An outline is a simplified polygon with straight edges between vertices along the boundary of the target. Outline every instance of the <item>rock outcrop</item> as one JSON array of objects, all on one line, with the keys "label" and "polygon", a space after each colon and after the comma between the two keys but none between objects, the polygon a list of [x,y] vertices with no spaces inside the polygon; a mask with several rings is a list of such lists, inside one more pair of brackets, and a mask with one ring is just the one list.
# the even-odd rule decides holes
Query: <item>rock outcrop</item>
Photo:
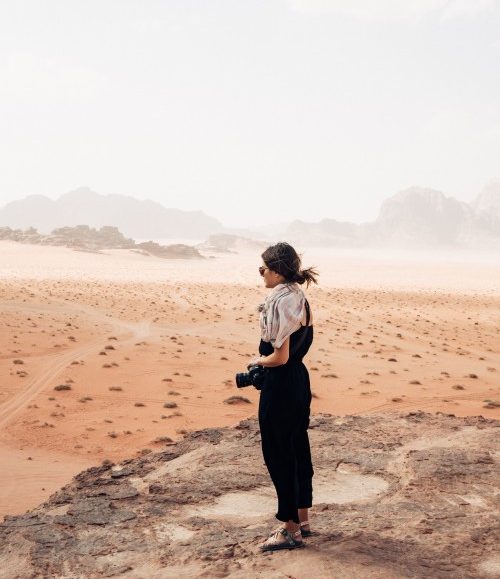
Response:
[{"label": "rock outcrop", "polygon": [[301,246],[313,245],[318,246],[355,247],[388,247],[427,248],[431,247],[488,249],[500,247],[500,185],[492,182],[472,204],[463,203],[436,190],[417,187],[412,187],[397,193],[384,201],[376,220],[358,225],[351,223],[325,219],[317,223],[311,223],[296,221],[289,225],[285,234],[286,238]]},{"label": "rock outcrop", "polygon": [[14,230],[8,227],[0,227],[0,239],[9,240],[32,244],[62,246],[89,250],[112,249],[126,249],[133,248],[135,244],[134,240],[126,238],[116,227],[108,226],[103,226],[99,230],[92,228],[87,225],[80,225],[73,227],[63,227],[55,229],[48,235],[42,234],[32,227],[26,230]]},{"label": "rock outcrop", "polygon": [[235,252],[239,249],[254,249],[262,251],[269,245],[269,243],[237,235],[220,233],[218,234],[214,234],[209,236],[206,242],[198,245],[199,248],[207,251],[211,251],[219,253],[228,253]]},{"label": "rock outcrop", "polygon": [[192,259],[203,258],[199,252],[195,247],[182,244],[175,244],[164,246],[154,242],[150,241],[136,244],[135,248],[154,256],[170,259]]},{"label": "rock outcrop", "polygon": [[85,225],[79,225],[75,227],[65,227],[56,229],[49,235],[39,234],[35,228],[30,228],[26,231],[16,230],[6,227],[0,227],[0,239],[32,244],[62,246],[80,250],[97,252],[108,249],[125,249],[134,250],[146,255],[150,255],[170,259],[202,259],[203,257],[195,247],[182,244],[176,244],[164,246],[151,241],[137,244],[133,239],[126,238],[116,227],[104,226],[98,230]]},{"label": "rock outcrop", "polygon": [[492,181],[486,185],[478,196],[471,205],[478,216],[490,217],[500,220],[500,181]]},{"label": "rock outcrop", "polygon": [[494,235],[500,233],[500,181],[492,181],[485,187],[472,204],[475,213],[482,230]]},{"label": "rock outcrop", "polygon": [[475,217],[473,209],[465,203],[460,202],[436,190],[413,187],[400,192],[383,202],[379,215],[374,225],[373,233],[378,241],[400,245],[416,244],[430,246],[438,245],[450,246],[466,243],[473,233]]},{"label": "rock outcrop", "polygon": [[499,532],[498,501],[498,421],[477,417],[458,418],[448,414],[409,413],[337,417],[322,414],[311,419],[310,435],[314,467],[314,504],[310,518],[314,533],[301,550],[262,555],[258,548],[274,525],[275,497],[261,455],[257,420],[245,420],[235,427],[192,432],[160,452],[146,454],[115,465],[107,462],[83,472],[42,505],[25,515],[8,517],[0,525],[0,578],[127,577],[161,578],[186,577],[277,578],[310,576],[311,570],[318,579],[337,577],[384,578],[485,578],[498,576],[500,564],[496,554]]},{"label": "rock outcrop", "polygon": [[285,237],[300,246],[308,246],[327,247],[331,246],[344,247],[358,247],[365,244],[362,234],[362,226],[348,222],[342,222],[331,219],[324,219],[317,223],[310,223],[299,220],[293,221],[286,229]]}]

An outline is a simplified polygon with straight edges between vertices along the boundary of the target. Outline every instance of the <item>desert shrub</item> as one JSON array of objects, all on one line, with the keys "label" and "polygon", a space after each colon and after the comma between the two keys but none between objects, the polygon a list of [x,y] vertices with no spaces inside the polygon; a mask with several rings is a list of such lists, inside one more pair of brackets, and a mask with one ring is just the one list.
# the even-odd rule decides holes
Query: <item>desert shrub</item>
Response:
[{"label": "desert shrub", "polygon": [[242,396],[236,395],[237,396],[232,396],[223,401],[226,404],[251,404],[250,400]]},{"label": "desert shrub", "polygon": [[54,390],[59,391],[63,391],[70,390],[72,389],[70,385],[68,384],[60,384],[56,386],[55,385]]}]

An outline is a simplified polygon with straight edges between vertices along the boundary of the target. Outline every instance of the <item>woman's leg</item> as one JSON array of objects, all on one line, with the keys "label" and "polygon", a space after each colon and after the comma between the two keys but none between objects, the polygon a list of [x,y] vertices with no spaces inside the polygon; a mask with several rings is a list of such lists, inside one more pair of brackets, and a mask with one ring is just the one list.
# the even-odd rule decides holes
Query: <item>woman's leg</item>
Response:
[{"label": "woman's leg", "polygon": [[297,506],[298,488],[296,455],[293,441],[295,425],[283,422],[275,417],[274,422],[268,418],[260,421],[262,448],[264,459],[278,496],[278,511],[275,517],[289,526],[291,530],[296,530],[299,520]]},{"label": "woman's leg", "polygon": [[309,520],[308,517],[309,516],[308,512],[308,508],[300,508],[298,509],[299,519],[301,523],[302,523]]},{"label": "woman's leg", "polygon": [[314,474],[312,463],[310,447],[307,429],[309,425],[309,409],[304,415],[294,438],[294,445],[296,454],[297,464],[298,500],[299,517],[300,521],[308,520],[308,510],[312,505],[312,478]]}]

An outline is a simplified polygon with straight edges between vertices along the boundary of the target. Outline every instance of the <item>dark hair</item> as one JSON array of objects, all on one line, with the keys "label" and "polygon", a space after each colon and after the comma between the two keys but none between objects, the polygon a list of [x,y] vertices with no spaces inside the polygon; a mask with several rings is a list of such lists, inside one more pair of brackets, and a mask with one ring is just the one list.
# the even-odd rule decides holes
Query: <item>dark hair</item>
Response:
[{"label": "dark hair", "polygon": [[261,257],[268,268],[284,276],[286,281],[301,284],[306,283],[307,287],[312,282],[317,284],[317,277],[319,274],[314,267],[306,269],[301,269],[301,259],[293,247],[289,244],[285,242],[279,242],[270,246],[262,253]]}]

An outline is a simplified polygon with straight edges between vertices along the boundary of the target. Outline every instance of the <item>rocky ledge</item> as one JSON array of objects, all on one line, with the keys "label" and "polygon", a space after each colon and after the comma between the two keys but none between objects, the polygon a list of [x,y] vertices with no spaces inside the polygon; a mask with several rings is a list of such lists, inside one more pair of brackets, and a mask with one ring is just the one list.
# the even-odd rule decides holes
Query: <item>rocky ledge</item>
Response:
[{"label": "rocky ledge", "polygon": [[498,512],[498,421],[477,417],[458,418],[452,415],[412,412],[404,414],[338,417],[318,414],[311,421],[310,435],[314,466],[314,504],[310,518],[314,533],[300,550],[262,554],[258,548],[270,530],[276,526],[274,493],[262,462],[258,425],[254,419],[243,421],[234,428],[210,429],[191,433],[163,450],[116,464],[106,463],[83,472],[43,504],[25,515],[8,517],[0,526],[0,577],[92,578],[97,577],[169,578],[220,577],[282,579],[292,577],[341,578],[353,577],[388,578],[466,578],[497,577],[500,570],[498,554],[499,521]]},{"label": "rocky ledge", "polygon": [[87,225],[79,225],[74,227],[65,227],[54,229],[50,235],[41,234],[34,228],[23,230],[12,229],[8,227],[0,227],[0,240],[8,240],[31,244],[61,246],[68,247],[76,250],[97,252],[108,249],[128,249],[147,255],[170,259],[183,259],[204,258],[195,247],[182,244],[176,244],[164,246],[151,241],[137,244],[133,239],[127,238],[116,227],[110,226],[104,226],[99,229],[92,228]]}]

